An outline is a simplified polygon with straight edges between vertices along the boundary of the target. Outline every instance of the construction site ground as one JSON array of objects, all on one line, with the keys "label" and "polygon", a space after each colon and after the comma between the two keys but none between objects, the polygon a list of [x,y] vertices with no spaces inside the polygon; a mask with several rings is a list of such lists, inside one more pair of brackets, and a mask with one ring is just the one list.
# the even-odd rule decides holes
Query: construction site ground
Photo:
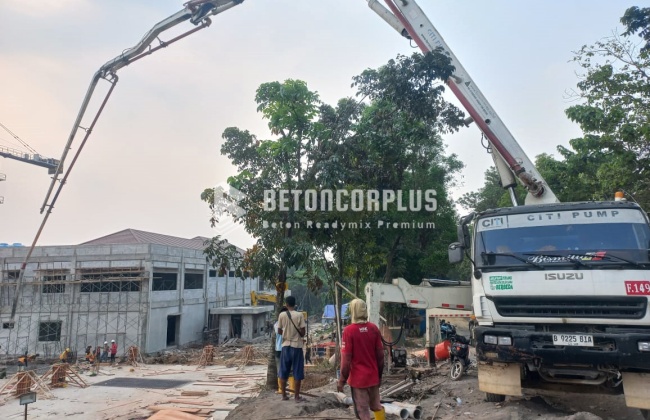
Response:
[{"label": "construction site ground", "polygon": [[[102,367],[102,373],[93,377],[84,374],[80,375],[89,386],[85,388],[70,386],[51,389],[52,398],[46,398],[38,394],[37,401],[28,407],[29,419],[52,419],[56,418],[109,420],[148,419],[156,412],[149,407],[164,408],[186,408],[189,413],[195,412],[202,418],[224,419],[230,410],[234,409],[239,403],[257,395],[262,376],[266,374],[266,366],[248,366],[242,369],[219,366],[210,366],[197,370],[195,366],[171,365],[152,365],[133,367],[127,365],[122,367]],[[18,399],[9,395],[3,395],[4,404],[0,406],[1,419],[22,419],[24,415],[24,407],[20,405]],[[98,383],[119,378],[143,379],[137,387],[107,386],[95,385]],[[180,381],[185,383],[164,389],[148,387],[147,383],[148,379]],[[242,378],[235,382],[226,384],[214,379],[218,377],[233,377],[229,375],[237,375]],[[204,391],[205,396],[182,396],[183,391],[190,391],[194,394],[198,391]],[[10,379],[0,380],[1,386]],[[206,409],[200,413],[196,408]],[[214,386],[220,384],[226,386]]]},{"label": "construction site ground", "polygon": [[[336,396],[336,370],[321,359],[319,364],[306,366],[306,378],[302,386],[307,402],[283,401],[275,389],[266,388],[266,356],[270,346],[269,337],[262,337],[255,343],[229,342],[215,349],[214,358],[207,366],[201,366],[201,349],[171,350],[143,360],[134,366],[123,360],[116,367],[103,364],[95,377],[83,362],[73,367],[74,371],[89,385],[84,388],[75,387],[70,380],[65,388],[50,388],[51,398],[39,394],[37,401],[28,407],[28,419],[51,419],[55,418],[117,420],[189,420],[212,419],[216,420],[335,419],[355,419],[354,411]],[[428,366],[423,358],[410,357],[408,368],[395,370],[385,374],[381,389],[383,393],[392,385],[404,382],[409,384],[407,388],[387,397],[395,401],[422,406],[422,420],[458,418],[500,420],[554,419],[577,420],[643,420],[639,410],[626,407],[623,396],[567,394],[555,397],[508,398],[502,403],[489,403],[478,389],[477,372],[472,368],[458,381],[449,380],[448,362],[441,362],[435,367]],[[14,394],[0,394],[0,419],[22,419],[25,411]],[[29,367],[40,377],[50,368],[51,364],[37,364]],[[9,365],[7,379],[0,380],[0,390],[15,376],[15,366]],[[411,341],[410,354],[416,354],[423,346],[413,346],[418,340]],[[111,380],[123,381],[113,386],[105,386],[100,383]],[[463,322],[456,322],[460,333],[466,333]],[[181,381],[160,384],[151,381]],[[139,380],[134,384],[127,384],[129,380]],[[345,387],[346,394],[350,396],[350,389]],[[399,419],[390,414],[387,419]]]},{"label": "construction site ground", "polygon": [[[623,396],[570,394],[551,397],[507,397],[504,403],[486,403],[484,394],[478,390],[477,369],[471,368],[459,381],[452,381],[449,377],[448,363],[442,362],[435,368],[427,367],[424,359],[411,359],[410,363],[421,367],[397,371],[384,376],[381,389],[385,390],[391,385],[413,377],[420,376],[415,384],[403,393],[389,396],[392,400],[419,405],[423,408],[421,418],[427,420],[437,419],[441,420],[462,418],[496,420],[559,419],[570,420],[643,420],[639,410],[626,407]],[[289,419],[356,419],[353,409],[335,397],[336,387],[335,371],[308,367],[306,371],[306,402],[282,401],[280,396],[273,391],[266,390],[229,413],[227,420],[253,419],[262,420]],[[460,334],[468,335],[467,321],[452,321]],[[421,346],[408,348],[410,353],[422,350]],[[387,419],[399,419],[397,415],[388,415]],[[327,382],[318,388],[311,385]],[[345,393],[349,396],[351,391],[346,386]],[[471,358],[475,360],[472,348]]]}]

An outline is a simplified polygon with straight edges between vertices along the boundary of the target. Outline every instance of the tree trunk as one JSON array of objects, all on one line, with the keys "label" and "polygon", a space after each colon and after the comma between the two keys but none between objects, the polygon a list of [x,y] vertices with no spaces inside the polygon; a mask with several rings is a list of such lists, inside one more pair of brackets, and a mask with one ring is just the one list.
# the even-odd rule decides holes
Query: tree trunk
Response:
[{"label": "tree trunk", "polygon": [[[340,366],[340,347],[342,336],[341,320],[344,314],[340,314],[338,287],[334,281],[333,288],[334,286],[335,305],[336,327],[336,333],[335,364],[337,370]],[[343,245],[339,242],[337,245],[338,262],[337,279],[339,283],[343,284],[343,272],[344,268],[343,251]]]},{"label": "tree trunk", "polygon": [[[284,304],[284,293],[286,288],[287,268],[284,258],[280,262],[280,268],[278,278],[278,282],[276,286],[275,320],[277,320],[279,316],[280,310]],[[268,358],[267,380],[266,383],[268,387],[276,387],[278,378],[277,372],[278,368],[275,359],[275,334],[272,334],[271,347],[271,351]],[[292,228],[285,229],[285,237],[290,238],[292,237]]]},{"label": "tree trunk", "polygon": [[398,235],[395,240],[387,257],[387,261],[386,270],[384,278],[384,283],[392,283],[392,274],[393,262],[395,258],[397,249],[401,239],[401,235]]},{"label": "tree trunk", "polygon": [[356,269],[355,278],[355,294],[356,296],[360,296],[359,284],[360,280],[360,272],[359,268]]},{"label": "tree trunk", "polygon": [[[278,374],[277,376],[278,367],[275,358],[275,349],[276,335],[274,331],[271,335],[271,339],[270,352],[267,361],[268,364],[266,385],[269,387],[273,387],[277,386]],[[287,271],[286,266],[283,266],[280,271],[279,280],[276,286],[276,290],[275,319],[276,321],[279,316],[280,310],[284,304],[284,285],[286,285],[286,277]]]}]

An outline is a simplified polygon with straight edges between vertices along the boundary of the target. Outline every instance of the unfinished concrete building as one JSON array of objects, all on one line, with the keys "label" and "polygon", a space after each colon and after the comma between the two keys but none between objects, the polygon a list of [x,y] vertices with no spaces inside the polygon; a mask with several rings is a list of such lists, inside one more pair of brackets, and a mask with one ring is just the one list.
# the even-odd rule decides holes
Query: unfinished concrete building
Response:
[{"label": "unfinished concrete building", "polygon": [[[121,355],[133,344],[146,354],[202,340],[209,323],[210,309],[232,306],[240,307],[250,305],[250,290],[263,290],[262,281],[248,276],[236,277],[234,269],[222,275],[207,263],[203,253],[205,237],[186,239],[130,229],[122,231],[74,246],[44,246],[36,248],[26,268],[24,285],[14,322],[10,322],[11,307],[14,300],[20,267],[28,251],[27,247],[0,247],[0,352],[5,355],[39,353],[43,356],[54,356],[67,347],[80,353],[89,345],[94,347],[115,339]],[[263,328],[255,324],[252,336],[263,334]],[[223,339],[233,331],[219,333],[214,326],[215,336]]]}]

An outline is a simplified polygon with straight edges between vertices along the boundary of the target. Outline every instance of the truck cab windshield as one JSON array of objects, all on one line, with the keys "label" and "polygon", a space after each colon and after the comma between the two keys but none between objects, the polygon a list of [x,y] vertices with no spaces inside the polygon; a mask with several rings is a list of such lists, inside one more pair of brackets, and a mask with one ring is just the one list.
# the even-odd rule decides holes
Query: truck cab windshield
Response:
[{"label": "truck cab windshield", "polygon": [[573,268],[586,268],[597,265],[601,268],[643,268],[649,266],[648,251],[650,244],[650,228],[641,212],[633,209],[622,209],[615,211],[610,210],[604,211],[565,211],[549,213],[536,213],[505,215],[477,220],[475,251],[475,260],[478,267],[485,269],[500,269],[523,270],[569,266]]}]

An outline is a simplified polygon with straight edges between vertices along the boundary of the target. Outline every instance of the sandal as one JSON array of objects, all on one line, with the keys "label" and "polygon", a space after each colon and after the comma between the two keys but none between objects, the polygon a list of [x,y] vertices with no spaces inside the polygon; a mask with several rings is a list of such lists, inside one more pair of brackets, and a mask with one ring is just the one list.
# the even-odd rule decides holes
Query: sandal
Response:
[{"label": "sandal", "polygon": [[307,402],[308,400],[303,397],[300,396],[300,397],[295,398],[295,402],[298,403],[303,402]]},{"label": "sandal", "polygon": [[283,396],[285,397],[282,397],[282,401],[289,401],[290,399],[291,398],[287,396]]}]

